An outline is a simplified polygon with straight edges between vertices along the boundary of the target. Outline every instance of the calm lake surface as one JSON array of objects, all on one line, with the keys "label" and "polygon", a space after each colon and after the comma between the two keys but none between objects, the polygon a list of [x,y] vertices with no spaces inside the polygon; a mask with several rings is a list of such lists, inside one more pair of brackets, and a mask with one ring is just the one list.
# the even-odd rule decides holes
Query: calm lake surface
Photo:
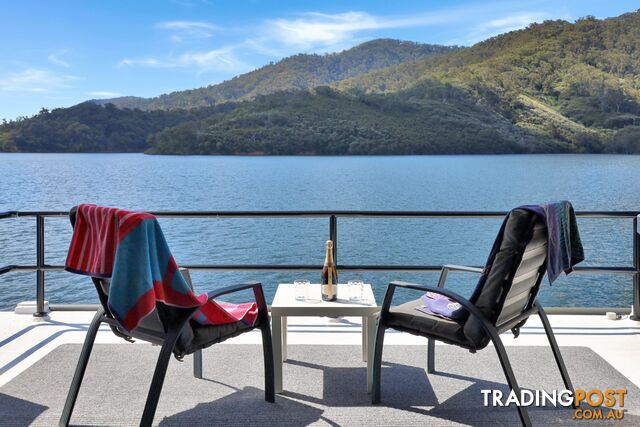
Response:
[{"label": "calm lake surface", "polygon": [[[640,156],[572,155],[363,157],[289,157],[149,156],[138,154],[0,154],[0,210],[65,210],[81,202],[144,210],[507,210],[515,206],[561,199],[571,200],[577,210],[640,210]],[[328,221],[324,219],[163,219],[162,225],[177,262],[185,264],[322,264],[324,257],[324,243],[328,235]],[[338,262],[345,264],[484,264],[501,220],[460,219],[339,219]],[[551,288],[546,280],[539,296],[545,306],[631,306],[632,297],[631,276],[619,275],[573,275],[559,279]],[[631,266],[632,262],[632,223],[630,219],[607,220],[585,219],[579,223],[589,265]],[[0,220],[0,265],[35,262],[35,222],[33,218]],[[262,282],[271,301],[277,284],[303,278],[318,282],[321,273],[193,273],[196,289],[203,292],[251,278]],[[97,303],[94,287],[88,278],[65,273],[46,273],[46,298],[52,303]],[[20,301],[35,299],[35,273],[12,273],[0,276],[0,310],[10,310]],[[46,219],[46,263],[63,264],[72,228],[65,218]],[[339,281],[360,278],[373,283],[379,304],[387,284],[393,278],[435,285],[437,275],[424,273],[363,274],[343,272]],[[477,278],[463,274],[451,274],[452,288],[469,296]]]}]

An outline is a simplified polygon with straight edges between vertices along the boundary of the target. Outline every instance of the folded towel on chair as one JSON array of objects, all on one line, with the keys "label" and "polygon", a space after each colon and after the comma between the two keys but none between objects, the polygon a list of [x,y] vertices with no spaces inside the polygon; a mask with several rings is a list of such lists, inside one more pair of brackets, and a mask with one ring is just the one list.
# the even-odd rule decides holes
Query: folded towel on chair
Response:
[{"label": "folded towel on chair", "polygon": [[541,218],[547,226],[548,240],[547,271],[547,276],[550,283],[552,283],[559,277],[562,272],[568,274],[573,271],[573,267],[585,259],[584,252],[577,226],[577,221],[573,207],[569,201],[561,201],[540,205],[533,205],[521,206],[521,208],[533,212]]},{"label": "folded towel on chair", "polygon": [[421,297],[421,299],[424,305],[416,307],[416,309],[425,313],[452,320],[462,320],[467,316],[467,312],[460,303],[446,296],[432,292],[428,292]]},{"label": "folded towel on chair", "polygon": [[206,294],[195,295],[176,264],[156,218],[151,214],[85,204],[78,206],[75,226],[66,262],[65,269],[71,272],[95,277],[111,279],[108,295],[108,306],[115,318],[129,331],[133,331],[144,318],[156,310],[156,302],[184,308],[199,307],[192,317],[196,322],[206,325],[216,325],[240,321],[253,326],[257,317],[257,307],[255,303],[233,304],[213,301],[209,301]]}]

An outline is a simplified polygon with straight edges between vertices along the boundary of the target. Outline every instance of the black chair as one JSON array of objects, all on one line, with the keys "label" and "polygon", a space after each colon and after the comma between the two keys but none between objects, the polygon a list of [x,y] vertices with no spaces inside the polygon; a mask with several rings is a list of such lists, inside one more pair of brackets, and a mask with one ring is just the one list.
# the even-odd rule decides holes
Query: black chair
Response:
[{"label": "black chair", "polygon": [[[255,282],[225,287],[208,293],[209,300],[231,293],[252,289],[258,308],[258,316],[254,325],[250,326],[240,322],[211,326],[201,325],[190,319],[198,307],[185,309],[158,303],[157,307],[158,317],[149,316],[143,320],[133,336],[123,328],[110,312],[107,304],[109,279],[91,277],[98,293],[101,305],[90,324],[60,420],[59,426],[68,426],[98,330],[102,322],[108,324],[116,335],[132,342],[134,338],[160,345],[160,351],[141,420],[140,426],[151,426],[153,421],[165,376],[172,353],[180,360],[186,355],[194,353],[194,376],[202,379],[202,349],[257,328],[261,330],[262,335],[265,376],[265,400],[272,403],[275,399],[274,368],[269,315],[261,284]],[[71,224],[75,226],[76,208],[72,208],[70,215]],[[165,331],[164,325],[170,325]]]},{"label": "black chair", "polygon": [[[538,314],[542,322],[566,389],[574,391],[570,379],[548,319],[536,296],[546,271],[547,246],[548,242],[546,226],[535,214],[523,209],[515,209],[510,212],[503,229],[496,242],[498,246],[493,263],[485,270],[476,268],[456,266],[444,266],[437,287],[422,286],[401,282],[392,282],[388,287],[379,318],[374,357],[372,402],[379,403],[381,398],[381,369],[383,344],[386,329],[391,328],[428,338],[427,373],[433,373],[435,369],[435,339],[468,349],[473,353],[487,346],[489,342],[493,342],[509,386],[519,396],[520,390],[506,352],[499,335],[511,329],[517,338],[520,329],[531,315]],[[396,306],[391,305],[396,287],[444,295],[460,303],[469,313],[464,320],[455,321],[424,313],[415,309],[423,303],[418,299]],[[469,300],[443,287],[449,271],[484,273]],[[531,425],[526,408],[518,405],[519,416],[524,426]]]}]

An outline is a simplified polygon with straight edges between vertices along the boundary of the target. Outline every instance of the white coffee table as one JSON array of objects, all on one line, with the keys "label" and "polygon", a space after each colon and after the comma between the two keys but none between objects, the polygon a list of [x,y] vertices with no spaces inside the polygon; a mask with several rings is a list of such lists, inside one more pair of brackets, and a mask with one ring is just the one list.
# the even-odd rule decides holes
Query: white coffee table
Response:
[{"label": "white coffee table", "polygon": [[327,317],[340,317],[347,316],[362,317],[362,359],[367,362],[367,390],[371,392],[373,355],[376,330],[376,318],[379,308],[376,304],[374,295],[369,284],[364,284],[362,301],[356,302],[348,300],[348,289],[346,284],[338,284],[338,300],[331,302],[321,300],[320,284],[311,284],[308,290],[308,300],[295,300],[293,284],[279,284],[271,306],[272,331],[274,358],[275,387],[276,393],[283,393],[283,363],[287,358],[287,317],[292,316]]}]

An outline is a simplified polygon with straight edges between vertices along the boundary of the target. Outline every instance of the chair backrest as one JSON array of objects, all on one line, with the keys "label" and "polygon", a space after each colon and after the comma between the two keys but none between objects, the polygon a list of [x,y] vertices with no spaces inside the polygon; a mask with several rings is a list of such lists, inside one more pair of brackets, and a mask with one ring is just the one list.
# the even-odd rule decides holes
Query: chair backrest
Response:
[{"label": "chair backrest", "polygon": [[[470,299],[498,329],[503,325],[519,316],[532,307],[538,292],[540,284],[546,272],[547,249],[548,241],[546,225],[535,213],[524,209],[514,209],[509,214],[501,233],[497,238],[494,259],[482,277]],[[483,343],[489,340],[479,320],[470,315],[464,326],[464,333],[473,343]]]},{"label": "chair backrest", "polygon": [[[120,324],[112,313],[108,305],[108,297],[109,293],[110,279],[91,276],[91,279],[97,291],[100,302],[105,312],[106,316],[110,319],[109,324],[114,334],[127,339],[134,337],[143,340],[158,344],[162,343],[166,335],[166,332],[159,317],[156,314],[147,316],[141,321],[139,326],[134,334],[128,331]],[[77,207],[73,207],[70,211],[69,216],[72,227],[75,227],[77,211]],[[158,304],[158,311],[159,315],[164,315],[168,310],[164,304]]]}]

